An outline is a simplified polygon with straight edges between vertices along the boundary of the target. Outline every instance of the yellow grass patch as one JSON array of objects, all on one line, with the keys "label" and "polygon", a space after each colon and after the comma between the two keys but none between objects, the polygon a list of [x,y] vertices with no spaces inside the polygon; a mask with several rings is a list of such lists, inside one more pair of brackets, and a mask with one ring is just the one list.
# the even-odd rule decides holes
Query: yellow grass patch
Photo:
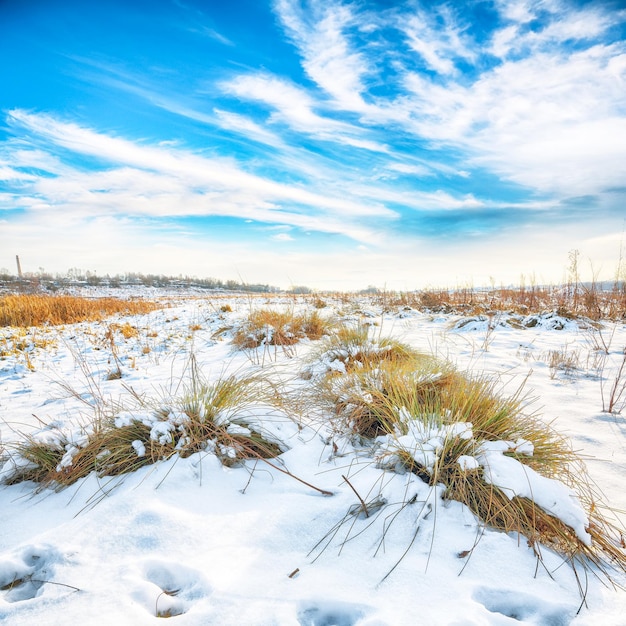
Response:
[{"label": "yellow grass patch", "polygon": [[106,298],[90,299],[72,296],[60,295],[33,295],[19,294],[0,297],[0,326],[26,327],[39,326],[46,324],[55,325],[69,324],[85,321],[99,320],[114,314],[144,314],[161,307],[156,302],[140,300],[124,300],[113,298]]}]

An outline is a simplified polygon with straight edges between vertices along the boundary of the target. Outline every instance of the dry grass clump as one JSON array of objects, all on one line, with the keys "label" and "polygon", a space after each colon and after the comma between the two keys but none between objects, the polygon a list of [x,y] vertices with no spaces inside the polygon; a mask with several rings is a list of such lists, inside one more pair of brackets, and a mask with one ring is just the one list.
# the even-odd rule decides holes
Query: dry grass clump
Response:
[{"label": "dry grass clump", "polygon": [[[572,562],[594,563],[609,579],[612,568],[626,573],[626,555],[622,531],[603,515],[582,464],[567,440],[537,417],[526,412],[527,404],[519,391],[508,399],[499,395],[494,382],[484,378],[471,378],[455,370],[451,365],[422,355],[409,360],[384,360],[348,370],[341,376],[335,370],[318,379],[316,400],[331,410],[333,431],[360,444],[368,443],[383,469],[413,473],[431,486],[444,485],[444,497],[462,502],[486,525],[499,530],[522,534],[541,559],[540,544],[555,550]],[[502,455],[513,458],[532,491],[531,474],[558,481],[576,495],[588,520],[586,531],[591,537],[591,542],[530,498],[508,493],[490,480],[490,458],[486,451],[491,444],[502,447]]]},{"label": "dry grass clump", "polygon": [[336,329],[322,344],[314,354],[312,361],[326,366],[324,371],[342,372],[342,373],[369,369],[383,362],[392,362],[398,365],[405,363],[414,363],[423,361],[428,358],[406,344],[394,339],[383,337],[372,337],[370,327],[366,325],[359,324],[355,326],[344,324]]},{"label": "dry grass clump", "polygon": [[53,441],[39,441],[33,437],[27,437],[26,441],[15,447],[18,461],[10,472],[3,478],[2,483],[10,485],[25,481],[30,481],[38,483],[46,483],[51,475],[55,472],[65,452],[63,440]]},{"label": "dry grass clump", "polygon": [[128,322],[124,322],[126,323],[120,324],[114,323],[110,324],[107,333],[107,339],[111,340],[112,335],[117,332],[120,333],[125,340],[139,336],[139,331],[137,327],[132,325]]},{"label": "dry grass clump", "polygon": [[26,481],[38,483],[43,487],[51,487],[58,490],[87,476],[92,472],[96,472],[100,477],[118,475],[134,471],[143,466],[171,456],[171,451],[151,439],[151,430],[150,426],[138,421],[117,428],[112,418],[103,423],[101,428],[96,431],[83,435],[80,443],[72,442],[62,433],[57,433],[57,438],[39,442],[35,436],[27,437],[25,442],[17,445],[12,459],[14,466],[10,469],[5,464],[3,484],[15,484]]},{"label": "dry grass clump", "polygon": [[195,382],[185,395],[180,403],[180,409],[188,418],[184,423],[183,433],[177,445],[180,449],[181,456],[187,456],[206,447],[206,441],[212,442],[214,452],[226,465],[233,465],[250,458],[272,458],[284,451],[280,444],[259,427],[251,424],[249,411],[253,406],[274,401],[276,395],[264,377],[256,375],[244,378],[228,377],[211,384]]},{"label": "dry grass clump", "polygon": [[100,476],[111,476],[131,472],[143,466],[178,455],[185,458],[198,451],[212,452],[226,465],[232,466],[249,459],[267,459],[279,456],[286,448],[282,443],[258,426],[248,424],[250,407],[268,401],[272,395],[267,388],[265,380],[257,376],[239,378],[229,376],[210,384],[196,380],[182,398],[152,410],[143,407],[135,411],[121,412],[101,419],[97,427],[71,439],[60,431],[53,435],[47,429],[45,438],[39,439],[34,435],[17,445],[11,458],[5,465],[3,482],[7,485],[29,480],[44,486],[59,489],[73,483],[94,471]]},{"label": "dry grass clump", "polygon": [[99,320],[114,314],[145,314],[161,306],[155,302],[140,300],[124,300],[113,298],[90,299],[72,296],[40,295],[19,294],[0,297],[0,326],[29,327],[47,324],[54,325],[70,324],[84,321]]},{"label": "dry grass clump", "polygon": [[408,410],[428,410],[427,405],[433,404],[431,397],[438,380],[444,378],[445,374],[430,366],[434,361],[425,359],[420,366],[417,358],[409,362],[399,363],[394,359],[386,361],[381,359],[376,363],[369,363],[367,368],[360,367],[349,369],[346,375],[335,374],[337,368],[317,382],[317,401],[330,410],[335,415],[334,426],[337,431],[354,435],[358,438],[372,439],[378,436],[403,431],[398,419],[398,407],[406,406]]},{"label": "dry grass clump", "polygon": [[280,311],[272,309],[258,309],[252,311],[235,332],[232,340],[235,347],[239,349],[253,349],[263,346],[287,347],[292,346],[305,338],[314,340],[322,337],[330,331],[331,323],[325,319],[316,311],[301,314],[297,314],[292,311]]},{"label": "dry grass clump", "polygon": [[576,372],[580,366],[580,353],[576,350],[569,350],[565,347],[558,350],[549,350],[545,356],[545,359],[549,367],[550,374],[550,378],[554,379],[559,372],[566,376],[570,376]]},{"label": "dry grass clump", "polygon": [[503,397],[496,392],[496,382],[487,378],[470,378],[455,370],[450,364],[422,355],[421,359],[398,364],[394,361],[380,362],[376,368],[353,372],[347,376],[328,378],[320,383],[321,399],[331,406],[337,418],[336,428],[367,438],[384,434],[403,437],[408,431],[407,414],[431,427],[459,424],[471,424],[474,439],[481,441],[531,441],[535,452],[531,456],[511,454],[545,476],[569,480],[569,463],[576,458],[567,440],[537,417],[524,412],[526,405],[520,391],[511,397]]}]

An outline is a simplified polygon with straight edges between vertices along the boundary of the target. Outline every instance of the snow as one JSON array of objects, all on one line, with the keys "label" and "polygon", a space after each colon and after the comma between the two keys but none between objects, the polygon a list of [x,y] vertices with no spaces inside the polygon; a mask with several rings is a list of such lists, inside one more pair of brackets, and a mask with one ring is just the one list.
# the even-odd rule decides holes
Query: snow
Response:
[{"label": "snow", "polygon": [[484,477],[487,483],[497,486],[511,499],[515,496],[524,497],[534,500],[539,506],[559,519],[572,528],[580,540],[587,545],[591,545],[591,537],[585,529],[589,527],[589,520],[581,505],[573,491],[559,481],[544,477],[531,468],[514,459],[503,454],[515,447],[508,442],[497,441],[495,442],[482,442],[480,449],[481,453],[477,460],[485,469]]},{"label": "snow", "polygon": [[[242,422],[222,416],[230,435],[263,430],[285,450],[277,459],[225,466],[209,447],[185,458],[176,456],[122,476],[99,478],[93,473],[63,490],[41,489],[31,482],[0,486],[0,623],[15,625],[80,623],[91,624],[156,624],[165,616],[181,624],[270,626],[537,625],[624,625],[626,593],[588,575],[583,603],[576,577],[586,577],[546,547],[541,564],[525,539],[483,527],[463,504],[442,499],[442,485],[429,486],[413,474],[390,472],[372,461],[372,452],[346,440],[338,451],[318,415],[294,417],[259,403]],[[114,320],[138,327],[137,337],[117,338],[115,360],[103,339],[111,321],[37,330],[49,344],[0,359],[0,442],[4,450],[2,477],[28,461],[11,451],[26,436],[60,444],[65,452],[61,465],[68,467],[85,442],[92,421],[114,407],[117,428],[143,422],[154,441],[167,442],[175,432],[184,433],[186,417],[169,402],[182,394],[195,367],[209,383],[230,374],[262,371],[298,393],[331,368],[340,376],[344,364],[327,354],[325,362],[311,365],[310,354],[319,354],[319,342],[303,341],[284,354],[273,348],[264,355],[232,350],[229,331],[242,321],[252,306],[248,298],[184,298],[178,293],[163,310]],[[542,418],[571,439],[575,449],[585,456],[591,477],[615,509],[626,511],[626,426],[623,416],[601,412],[626,346],[626,325],[605,323],[608,351],[598,354],[593,327],[551,314],[464,320],[457,315],[377,308],[372,301],[360,305],[378,335],[391,336],[453,362],[460,369],[497,377],[505,394],[514,394],[523,382]],[[587,516],[570,488],[540,475],[505,452],[533,456],[532,443],[523,440],[482,443],[473,454],[459,457],[462,470],[484,468],[486,477],[510,496],[528,496],[572,527],[581,540],[589,542]],[[427,468],[448,437],[473,438],[471,424],[420,424],[401,406],[407,431],[377,441],[378,453],[408,450]],[[551,368],[546,355],[557,350],[577,353],[579,366],[573,369]],[[356,317],[338,301],[323,309],[325,315]],[[294,307],[293,300],[276,297],[257,306]],[[163,408],[157,412],[136,408],[137,397]],[[121,379],[107,380],[108,371],[120,365]],[[139,457],[147,453],[139,439],[131,444]],[[626,584],[625,577],[615,573],[617,583]],[[0,338],[11,332],[0,328]]]},{"label": "snow", "polygon": [[446,440],[458,437],[462,439],[472,439],[472,425],[467,423],[457,423],[438,426],[426,426],[423,422],[413,419],[404,407],[399,410],[400,418],[405,425],[408,431],[406,435],[378,438],[387,441],[382,447],[384,453],[388,452],[392,454],[402,451],[407,451],[417,463],[430,471],[432,471]]}]

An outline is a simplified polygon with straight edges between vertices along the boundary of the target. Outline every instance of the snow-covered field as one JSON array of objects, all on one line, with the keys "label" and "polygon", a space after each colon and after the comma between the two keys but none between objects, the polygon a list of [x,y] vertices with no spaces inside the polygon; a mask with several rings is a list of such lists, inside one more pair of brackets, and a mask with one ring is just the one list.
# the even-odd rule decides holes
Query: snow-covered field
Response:
[{"label": "snow-covered field", "polygon": [[[430,487],[414,475],[385,471],[348,445],[337,451],[315,415],[288,416],[260,405],[258,417],[288,447],[279,460],[294,475],[331,495],[327,495],[260,461],[227,468],[209,450],[151,465],[124,476],[98,478],[94,473],[63,490],[39,489],[31,482],[0,486],[0,622],[13,625],[74,624],[155,624],[168,615],[179,624],[308,626],[497,625],[626,625],[626,594],[580,568],[577,575],[559,556],[544,549],[541,564],[523,538],[483,528],[464,505],[441,499],[441,489]],[[307,301],[255,298],[191,298],[170,297],[167,307],[147,315],[28,331],[23,349],[0,359],[0,430],[5,474],[12,469],[14,444],[27,434],[76,433],[94,418],[93,404],[127,410],[140,397],[155,400],[177,397],[189,382],[192,356],[204,378],[215,381],[226,374],[262,370],[284,387],[303,388],[311,382],[300,376],[318,342],[304,341],[287,351],[260,348],[255,352],[234,350],[230,340],[233,330],[254,307],[311,306]],[[625,512],[626,427],[624,415],[603,412],[626,345],[626,324],[604,323],[602,329],[548,315],[527,319],[505,316],[465,318],[398,307],[384,312],[367,300],[346,303],[329,301],[320,314],[369,323],[375,336],[393,336],[417,348],[452,361],[460,370],[496,375],[504,394],[514,394],[521,384],[535,400],[531,407],[573,442],[610,506]],[[106,334],[112,322],[137,327],[137,336],[117,336],[114,359]],[[367,502],[387,502],[370,518],[358,514],[357,491]],[[122,377],[108,381],[111,370],[119,365]],[[0,328],[0,340],[15,331]]]}]

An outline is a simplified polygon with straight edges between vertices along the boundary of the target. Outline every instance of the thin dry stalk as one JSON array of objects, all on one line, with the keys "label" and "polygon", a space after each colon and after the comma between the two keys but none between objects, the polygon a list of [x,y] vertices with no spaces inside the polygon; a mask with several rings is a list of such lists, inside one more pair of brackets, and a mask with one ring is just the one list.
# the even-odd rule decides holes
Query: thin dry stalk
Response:
[{"label": "thin dry stalk", "polygon": [[625,347],[622,359],[615,374],[610,388],[608,394],[608,401],[605,406],[604,395],[604,385],[602,385],[603,407],[603,411],[610,413],[620,413],[626,405],[626,349]]}]

